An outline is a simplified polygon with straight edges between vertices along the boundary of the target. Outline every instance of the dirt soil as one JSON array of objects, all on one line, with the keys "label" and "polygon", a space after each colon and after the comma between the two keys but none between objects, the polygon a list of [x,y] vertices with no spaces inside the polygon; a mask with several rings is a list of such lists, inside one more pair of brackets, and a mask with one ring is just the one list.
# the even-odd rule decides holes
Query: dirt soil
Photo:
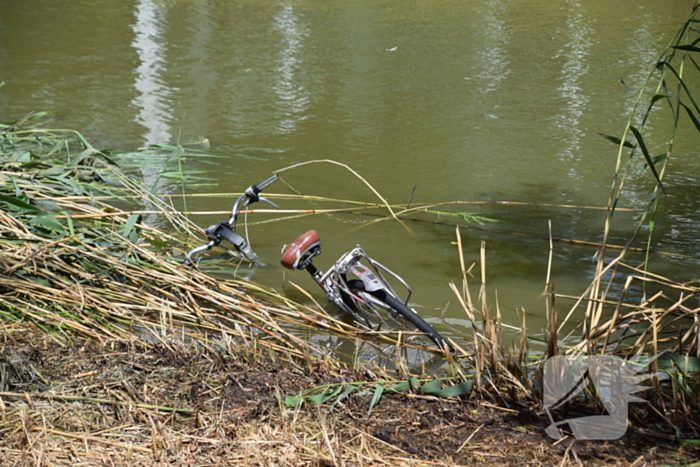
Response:
[{"label": "dirt soil", "polygon": [[643,426],[632,425],[621,439],[614,441],[576,441],[571,438],[556,441],[544,435],[547,419],[532,402],[515,402],[484,395],[447,399],[405,393],[385,394],[368,417],[371,396],[352,395],[336,406],[311,404],[289,409],[282,402],[286,396],[298,396],[303,390],[324,384],[357,381],[372,381],[375,376],[370,370],[340,369],[324,362],[302,363],[264,361],[253,353],[234,356],[201,351],[176,343],[145,344],[137,341],[73,341],[68,345],[21,325],[4,324],[0,344],[0,466],[191,466],[260,465],[270,466],[449,465],[539,466],[612,465],[640,467],[646,465],[683,465],[700,460],[700,451],[691,445],[681,446],[651,420]]}]

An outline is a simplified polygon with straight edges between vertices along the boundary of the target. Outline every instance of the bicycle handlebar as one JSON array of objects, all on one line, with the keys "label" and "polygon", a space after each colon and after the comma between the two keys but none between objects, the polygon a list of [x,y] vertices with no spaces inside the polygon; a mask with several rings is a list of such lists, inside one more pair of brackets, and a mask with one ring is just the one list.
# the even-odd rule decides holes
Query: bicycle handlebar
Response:
[{"label": "bicycle handlebar", "polygon": [[278,174],[274,174],[274,175],[260,183],[249,186],[240,196],[233,205],[231,216],[228,222],[234,230],[238,216],[241,207],[261,200],[265,201],[274,206],[277,207],[275,204],[268,200],[259,196],[263,189],[270,185],[279,178]]},{"label": "bicycle handlebar", "polygon": [[249,186],[239,197],[234,203],[231,213],[230,219],[211,226],[205,231],[209,240],[207,244],[197,247],[187,253],[184,264],[191,264],[193,256],[197,254],[210,249],[220,244],[222,239],[229,241],[241,253],[250,261],[260,265],[256,255],[244,239],[235,232],[238,215],[241,208],[255,202],[262,200],[267,202],[276,207],[276,205],[268,200],[259,196],[262,190],[274,182],[280,177],[277,173],[259,183]]},{"label": "bicycle handlebar", "polygon": [[252,186],[258,188],[257,192],[259,193],[260,192],[279,178],[279,174],[273,174],[272,176],[262,182],[258,183],[259,184]]}]

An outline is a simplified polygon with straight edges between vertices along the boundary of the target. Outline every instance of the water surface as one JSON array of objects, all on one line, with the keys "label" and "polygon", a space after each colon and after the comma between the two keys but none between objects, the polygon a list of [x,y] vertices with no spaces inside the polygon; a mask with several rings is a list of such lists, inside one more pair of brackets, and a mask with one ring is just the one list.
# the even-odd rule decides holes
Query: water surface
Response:
[{"label": "water surface", "polygon": [[[516,309],[526,310],[534,333],[544,325],[543,289],[547,270],[549,223],[554,237],[596,242],[602,237],[603,211],[585,207],[606,205],[617,149],[597,133],[618,134],[624,127],[634,100],[619,80],[636,90],[693,5],[688,1],[563,1],[519,0],[402,2],[355,0],[340,1],[92,0],[18,2],[0,1],[0,96],[0,120],[16,119],[32,110],[53,110],[57,126],[79,129],[97,146],[123,149],[208,138],[211,153],[225,158],[187,162],[190,170],[202,170],[218,181],[218,187],[188,187],[188,193],[238,192],[274,171],[303,161],[330,159],[350,165],[392,203],[431,203],[451,201],[512,201],[570,206],[480,204],[450,208],[496,218],[499,223],[467,224],[457,218],[427,214],[405,228],[393,220],[364,225],[375,218],[346,214],[324,215],[251,226],[251,239],[257,252],[273,266],[256,271],[253,279],[306,301],[283,281],[291,279],[312,291],[313,283],[301,273],[284,273],[277,260],[281,246],[312,227],[325,239],[319,266],[327,265],[356,243],[413,284],[415,306],[434,323],[447,302],[447,321],[463,327],[465,320],[447,284],[461,279],[453,223],[480,228],[462,231],[467,265],[478,261],[481,241],[486,241],[489,294],[498,297],[506,321],[517,325]],[[667,195],[656,248],[688,257],[658,256],[653,266],[669,276],[693,277],[698,265],[698,178],[697,137],[688,127],[678,140],[667,180]],[[373,192],[342,167],[319,163],[288,171],[272,191],[376,202]],[[558,292],[575,294],[583,291],[592,277],[594,249],[561,243],[555,246],[552,274]],[[653,182],[648,173],[635,169],[623,207],[643,207]],[[233,198],[190,198],[189,210],[227,210]],[[612,242],[621,244],[637,214],[621,212]],[[658,151],[668,136],[662,121],[652,121],[649,144]],[[318,209],[328,206],[324,201],[281,200],[283,209]],[[198,216],[196,221],[204,227],[222,218]],[[249,220],[273,219],[281,215],[254,215]],[[158,173],[148,172],[145,178],[153,184]]]}]

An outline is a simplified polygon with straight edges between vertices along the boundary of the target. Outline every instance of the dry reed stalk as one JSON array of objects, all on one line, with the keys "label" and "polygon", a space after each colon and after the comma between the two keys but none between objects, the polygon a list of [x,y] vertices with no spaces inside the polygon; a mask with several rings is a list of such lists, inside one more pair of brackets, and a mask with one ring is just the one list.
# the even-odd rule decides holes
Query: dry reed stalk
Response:
[{"label": "dry reed stalk", "polygon": [[449,284],[471,324],[474,351],[471,359],[474,371],[474,388],[482,389],[484,380],[490,383],[489,387],[497,392],[496,379],[504,379],[509,386],[516,388],[524,394],[533,394],[534,387],[523,369],[523,364],[527,351],[527,342],[525,310],[523,310],[523,326],[520,330],[520,348],[516,358],[506,353],[504,337],[501,330],[503,326],[498,298],[496,293],[495,317],[491,318],[491,311],[487,302],[486,259],[485,243],[481,242],[480,253],[481,282],[479,292],[479,299],[481,303],[481,326],[477,326],[475,317],[476,311],[471,299],[468,281],[468,276],[464,263],[461,237],[459,228],[456,229],[457,244],[462,272],[462,285],[461,290],[453,283]]},{"label": "dry reed stalk", "polygon": [[[692,340],[694,325],[694,317],[700,311],[700,307],[685,306],[695,297],[698,289],[687,285],[675,283],[667,279],[653,277],[630,275],[626,279],[617,301],[605,300],[597,300],[597,307],[608,305],[614,306],[611,316],[595,326],[588,329],[584,339],[575,348],[583,350],[584,348],[593,349],[597,352],[605,352],[615,335],[619,335],[614,351],[623,351],[632,355],[642,352],[648,344],[652,344],[651,351],[657,351],[659,343],[668,348],[668,342],[676,341],[676,352],[688,354],[693,348]],[[662,288],[650,297],[642,299],[641,303],[633,303],[626,299],[634,283],[652,285]],[[659,336],[675,332],[675,338],[664,339]],[[635,342],[621,346],[622,340],[629,340],[636,336]],[[564,295],[556,294],[561,298],[576,298]],[[677,298],[671,299],[670,293],[678,294]],[[658,304],[662,301],[669,301],[669,305]],[[677,328],[683,331],[673,331]]]},{"label": "dry reed stalk", "polygon": [[[301,356],[310,345],[280,326],[279,322],[298,328],[327,323],[325,327],[345,335],[356,335],[357,330],[318,311],[293,304],[287,299],[268,292],[263,304],[255,301],[249,291],[261,291],[260,287],[247,285],[234,281],[216,281],[200,273],[153,254],[152,250],[126,242],[121,236],[115,239],[114,246],[123,245],[127,248],[118,255],[72,236],[53,242],[34,234],[10,214],[2,210],[0,218],[6,234],[16,239],[14,243],[3,243],[4,257],[12,262],[3,265],[6,276],[2,278],[2,287],[16,292],[11,296],[5,295],[1,297],[5,310],[27,309],[25,316],[38,323],[71,329],[92,337],[114,337],[124,325],[152,329],[165,326],[152,318],[167,313],[172,323],[189,329],[188,334],[193,337],[197,335],[196,329],[217,332],[221,321],[240,324],[239,330],[248,329],[275,341],[265,343],[273,349],[288,351]],[[125,223],[131,213],[120,211],[99,202],[94,206],[69,202],[53,196],[53,201],[67,210],[86,213],[70,216],[77,220],[82,216],[89,220],[108,214],[116,227]],[[149,201],[159,207],[161,213],[165,212],[173,225],[189,228],[188,220],[157,199],[147,196]],[[142,235],[170,240],[175,238],[137,222]],[[137,195],[143,196],[143,190],[124,177],[119,176],[127,188]],[[49,308],[63,310],[67,313],[48,312],[32,303],[51,303]],[[12,275],[28,268],[33,275],[28,278]],[[101,226],[99,234],[107,238],[115,234]],[[396,342],[385,332],[380,338],[387,342]],[[78,281],[67,281],[62,277],[73,277]],[[31,190],[32,186],[25,183],[24,190]],[[111,321],[118,327],[104,326]],[[321,355],[317,349],[313,349],[312,354]],[[43,264],[37,268],[37,259]],[[73,258],[68,262],[63,258]]]},{"label": "dry reed stalk", "polygon": [[[79,157],[72,158],[70,145],[66,142],[66,163],[46,172],[42,168],[11,172],[15,192],[53,206],[52,222],[61,229],[60,221],[76,235],[64,237],[57,244],[47,241],[45,234],[37,235],[23,223],[41,211],[10,199],[11,207],[20,206],[19,217],[7,216],[1,221],[14,241],[2,245],[6,257],[12,259],[11,264],[0,264],[9,279],[0,285],[15,293],[1,296],[0,313],[27,318],[46,329],[77,332],[104,340],[138,329],[152,333],[155,338],[165,342],[166,328],[180,327],[181,333],[192,339],[226,328],[226,332],[256,346],[263,345],[269,349],[300,357],[309,354],[321,356],[324,352],[296,336],[292,330],[319,326],[350,338],[359,337],[357,329],[329,316],[325,312],[292,304],[288,299],[254,286],[234,281],[216,281],[159,255],[151,248],[126,238],[119,229],[131,232],[137,229],[141,238],[149,241],[178,243],[188,247],[178,234],[200,230],[182,213],[173,208],[172,197],[161,198],[148,191],[136,180],[126,175],[103,154],[91,147],[79,134],[74,133],[85,150]],[[66,170],[90,171],[104,181],[107,176],[120,185],[113,190],[102,190],[111,196],[71,196],[81,182],[68,186],[52,176]],[[135,216],[155,213],[169,221],[177,233],[170,235],[142,224]],[[104,201],[132,199],[146,205],[147,209],[121,211]],[[402,334],[370,333],[373,340],[394,345],[400,342]],[[61,131],[28,130],[12,135],[17,139],[26,134],[60,137]],[[347,211],[348,208],[318,210],[288,210],[299,215]],[[391,207],[368,182],[347,166],[335,163],[345,167],[370,187],[391,211]],[[377,209],[376,205],[348,202],[357,205],[352,210]],[[80,165],[90,156],[92,168]],[[261,292],[262,301],[253,294]]]},{"label": "dry reed stalk", "polygon": [[399,219],[396,216],[391,206],[371,184],[354,170],[347,165],[336,161],[325,159],[327,160],[316,160],[299,163],[276,171],[278,173],[314,163],[328,163],[342,167],[350,172],[367,186],[382,202],[389,211],[394,219],[398,221],[410,234],[412,234],[411,230]]},{"label": "dry reed stalk", "polygon": [[[6,286],[25,293],[34,299],[59,304],[67,309],[76,308],[80,303],[80,309],[97,309],[108,310],[112,319],[121,317],[123,322],[133,322],[143,327],[146,323],[153,325],[146,316],[138,317],[141,313],[148,315],[148,310],[166,310],[178,324],[213,331],[219,328],[212,323],[219,321],[236,321],[244,327],[255,329],[261,333],[286,344],[301,348],[308,345],[281,327],[279,321],[303,328],[308,322],[315,326],[323,323],[325,328],[347,335],[354,335],[356,330],[341,321],[333,319],[323,311],[320,315],[314,310],[290,307],[290,300],[284,299],[285,308],[252,301],[236,282],[229,285],[226,281],[216,281],[196,271],[180,269],[170,262],[160,260],[145,249],[136,246],[131,249],[159,268],[144,271],[139,265],[115,260],[98,249],[83,242],[78,242],[79,249],[67,246],[59,253],[85,257],[94,263],[106,262],[105,267],[112,272],[118,271],[122,279],[128,277],[137,283],[132,285],[121,281],[115,284],[108,282],[106,291],[78,285],[68,294],[64,289],[59,294],[52,288],[30,282],[4,279]],[[74,277],[81,277],[85,280],[95,280],[90,275],[73,267],[68,267],[54,256],[52,268],[59,268]],[[32,314],[31,317],[65,326],[69,320]],[[91,333],[88,329],[77,323],[71,322],[71,327],[83,333]],[[381,339],[393,343],[389,333],[381,333]],[[41,273],[44,278],[55,281],[55,275],[51,273]],[[16,306],[25,306],[25,302],[17,300]],[[205,322],[197,324],[195,320],[206,318]],[[110,300],[101,299],[105,294]]]},{"label": "dry reed stalk", "polygon": [[[524,202],[507,200],[499,201],[482,201],[454,200],[432,203],[426,203],[415,206],[418,210],[442,206],[459,205],[515,206],[556,207],[578,209],[607,210],[605,206],[572,205],[564,204]],[[274,199],[307,200],[311,201],[332,202],[360,205],[369,208],[377,208],[382,207],[374,203],[310,195],[281,193],[266,193],[266,197]],[[207,193],[175,194],[171,193],[162,195],[166,199],[190,198],[236,198],[242,194],[239,192],[215,192]],[[64,199],[68,201],[88,201],[92,199],[100,201],[114,200],[116,196],[65,196]],[[409,210],[411,203],[405,204],[390,204],[393,209],[403,208]],[[119,197],[123,199],[130,199],[139,200],[141,196],[130,195]],[[615,210],[623,212],[632,212],[635,210],[628,208],[620,207]]]},{"label": "dry reed stalk", "polygon": [[549,235],[549,251],[547,272],[543,294],[549,290],[549,286],[551,278],[552,263],[553,257],[553,244],[552,227],[551,220],[548,221]]},{"label": "dry reed stalk", "polygon": [[474,367],[477,386],[480,385],[480,380],[484,367],[485,359],[484,361],[483,346],[479,345],[480,339],[475,317],[475,308],[473,304],[469,288],[468,279],[468,271],[465,266],[464,261],[464,256],[462,243],[460,229],[456,227],[455,231],[462,275],[462,286],[461,291],[457,289],[453,282],[449,284],[455,294],[471,325],[474,351]]},{"label": "dry reed stalk", "polygon": [[491,320],[489,307],[487,302],[486,289],[486,242],[482,240],[480,250],[481,280],[480,295],[482,318],[482,329],[486,337],[483,343],[488,347],[491,368],[495,371],[498,367],[498,341],[496,328],[496,324],[492,318]]}]

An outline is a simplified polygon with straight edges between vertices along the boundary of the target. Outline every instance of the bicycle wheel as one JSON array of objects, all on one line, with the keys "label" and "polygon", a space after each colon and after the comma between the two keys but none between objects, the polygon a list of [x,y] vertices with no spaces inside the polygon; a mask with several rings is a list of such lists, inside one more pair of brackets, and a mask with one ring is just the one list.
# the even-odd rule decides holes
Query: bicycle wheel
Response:
[{"label": "bicycle wheel", "polygon": [[455,351],[440,334],[417,313],[411,309],[401,301],[389,293],[384,290],[380,290],[369,292],[365,290],[363,282],[359,280],[348,280],[347,285],[353,293],[358,292],[362,292],[371,295],[378,300],[384,303],[389,311],[409,322],[429,338],[443,351],[446,345],[451,351]]}]

